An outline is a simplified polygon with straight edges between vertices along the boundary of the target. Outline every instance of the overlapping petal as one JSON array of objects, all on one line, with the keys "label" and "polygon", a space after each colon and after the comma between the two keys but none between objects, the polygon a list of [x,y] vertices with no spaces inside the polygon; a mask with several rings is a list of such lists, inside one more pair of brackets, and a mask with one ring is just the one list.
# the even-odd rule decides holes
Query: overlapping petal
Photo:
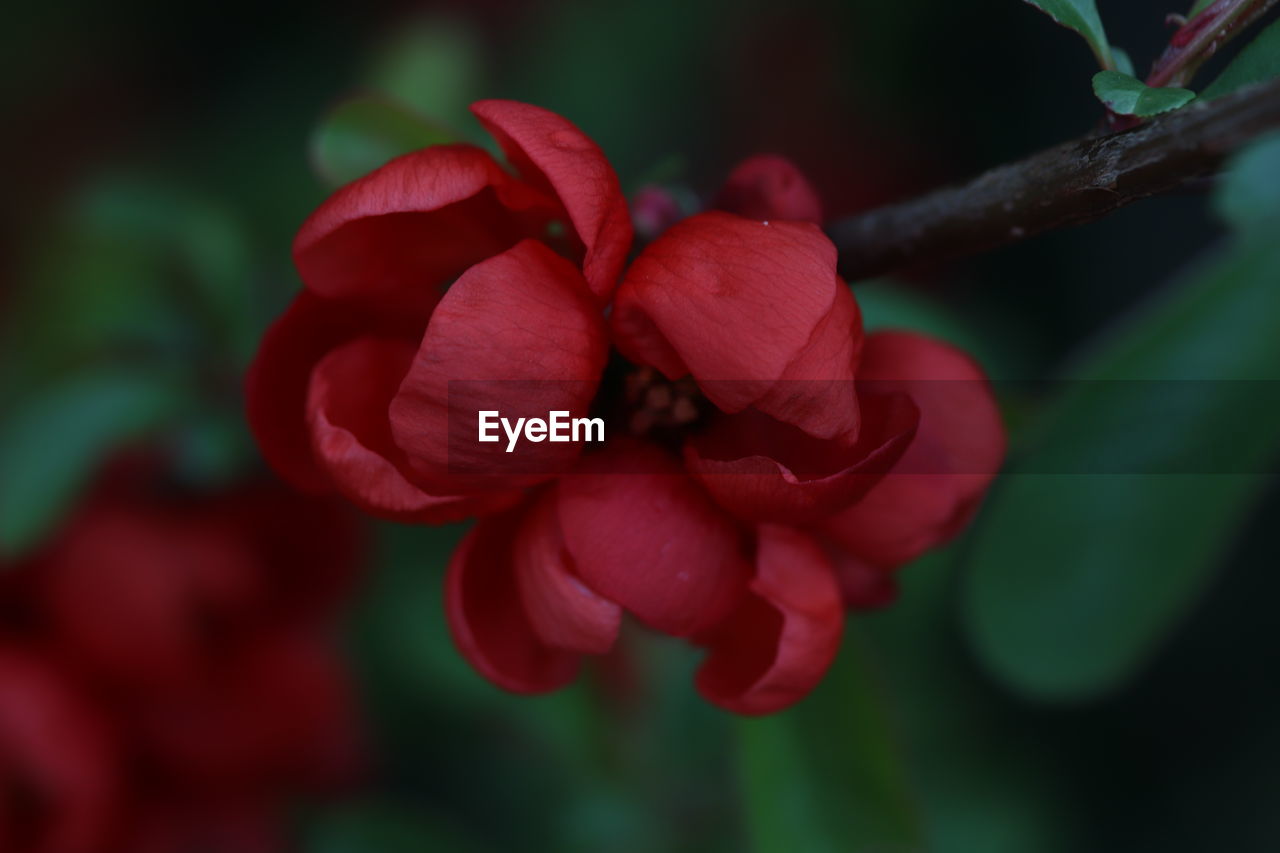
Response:
[{"label": "overlapping petal", "polygon": [[483,100],[472,105],[471,110],[496,139],[509,160],[525,180],[559,199],[584,250],[582,269],[591,290],[601,303],[609,301],[626,261],[633,234],[628,208],[615,172],[598,145],[566,119],[540,107],[508,100]]},{"label": "overlapping petal", "polygon": [[802,698],[819,683],[838,651],[844,618],[840,592],[830,563],[815,539],[793,528],[767,524],[758,528],[755,575],[749,584],[750,594],[712,637],[708,656],[696,675],[697,688],[710,702],[740,714],[763,714],[781,710]]},{"label": "overlapping petal", "polygon": [[616,297],[612,320],[615,343],[629,360],[659,369],[671,380],[690,373],[710,400],[724,412],[737,412],[751,406],[820,438],[854,439],[858,424],[857,402],[852,387],[861,338],[861,327],[856,305],[837,276],[835,247],[815,226],[805,223],[765,223],[714,211],[676,223],[634,261]]},{"label": "overlapping petal", "polygon": [[441,287],[475,263],[508,248],[523,237],[536,236],[556,207],[554,199],[507,174],[486,151],[470,145],[437,145],[402,156],[333,193],[303,224],[294,240],[294,262],[304,282],[318,296],[366,301],[393,297],[399,303],[427,310],[439,298]]},{"label": "overlapping petal", "polygon": [[613,645],[620,627],[622,611],[617,604],[600,596],[586,586],[577,574],[560,529],[556,490],[553,486],[531,509],[521,526],[515,545],[516,572],[523,604],[535,631],[544,642],[553,647],[588,654],[605,654]]},{"label": "overlapping petal", "polygon": [[334,487],[326,470],[317,463],[312,452],[306,410],[311,373],[317,363],[331,350],[353,338],[368,335],[418,340],[429,314],[394,304],[374,304],[325,299],[304,289],[268,330],[246,375],[245,387],[247,419],[262,452],[275,471],[301,491],[317,494],[332,492]]},{"label": "overlapping petal", "polygon": [[621,605],[651,627],[673,635],[692,637],[716,624],[735,605],[743,591],[748,571],[739,530],[682,471],[677,461],[658,448],[637,442],[615,441],[603,451],[584,457],[577,471],[562,478],[558,485],[560,526],[578,574],[593,591]]},{"label": "overlapping petal", "polygon": [[861,398],[862,423],[857,442],[851,446],[817,438],[753,410],[718,419],[708,430],[685,443],[685,464],[719,504],[741,519],[811,525],[860,499],[889,472],[909,446],[915,434],[919,418],[918,409],[905,394],[864,394]]},{"label": "overlapping petal", "polygon": [[748,158],[737,165],[731,173],[713,202],[714,208],[749,218],[770,222],[789,220],[822,223],[822,207],[817,192],[799,169],[783,156],[764,154]]},{"label": "overlapping petal", "polygon": [[602,317],[586,291],[578,269],[540,243],[530,240],[471,268],[450,289],[434,313],[420,347],[389,409],[392,434],[420,481],[445,494],[498,490],[538,482],[568,469],[581,449],[579,443],[523,442],[511,453],[506,452],[507,441],[478,442],[479,411],[491,411],[513,420],[522,417],[546,418],[551,411],[568,411],[571,417],[586,416],[607,357],[607,337]]},{"label": "overlapping petal", "polygon": [[520,496],[499,494],[471,498],[429,495],[409,480],[404,454],[392,438],[387,410],[417,352],[417,346],[407,339],[363,337],[354,339],[329,352],[313,370],[307,407],[314,453],[338,488],[354,503],[374,515],[404,521],[445,523],[513,504]]},{"label": "overlapping petal", "polygon": [[554,690],[571,682],[578,672],[579,655],[548,646],[538,636],[525,609],[517,581],[513,547],[522,515],[520,509],[481,519],[464,538],[452,556],[446,579],[446,608],[450,630],[459,651],[479,673],[502,688],[519,693],[538,693]]},{"label": "overlapping petal", "polygon": [[859,375],[860,379],[910,395],[921,411],[921,422],[916,438],[892,472],[855,505],[837,515],[823,527],[826,533],[856,556],[876,566],[893,567],[909,561],[958,533],[966,525],[1002,462],[1007,444],[1000,414],[982,369],[967,355],[954,347],[913,332],[881,332],[868,337]]}]

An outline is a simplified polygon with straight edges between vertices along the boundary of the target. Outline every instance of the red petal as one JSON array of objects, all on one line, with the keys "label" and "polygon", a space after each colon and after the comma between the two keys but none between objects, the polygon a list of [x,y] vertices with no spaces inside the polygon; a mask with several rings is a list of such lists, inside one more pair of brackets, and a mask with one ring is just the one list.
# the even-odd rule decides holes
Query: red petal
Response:
[{"label": "red petal", "polygon": [[714,201],[714,208],[752,219],[767,221],[804,221],[820,224],[822,220],[821,204],[817,193],[802,172],[786,158],[768,154],[750,157],[737,165]]},{"label": "red petal", "polygon": [[484,100],[472,105],[471,110],[499,143],[514,167],[532,184],[551,191],[560,199],[577,234],[585,247],[583,271],[592,291],[604,303],[611,296],[624,266],[633,235],[628,209],[617,176],[600,148],[568,120],[542,108],[508,100]]},{"label": "red petal", "polygon": [[440,295],[440,287],[475,263],[537,233],[542,221],[527,212],[542,207],[544,220],[554,205],[551,199],[512,178],[483,150],[470,145],[434,146],[399,157],[332,194],[303,224],[294,242],[294,261],[307,287],[320,296],[365,300],[393,298],[418,310],[428,310]]},{"label": "red petal", "polygon": [[921,335],[904,332],[881,332],[868,337],[859,377],[887,390],[896,388],[910,395],[922,411],[918,435],[893,471],[856,504],[824,525],[826,533],[856,556],[879,567],[896,567],[954,536],[966,525],[1002,462],[1007,442],[999,411],[981,368],[960,350]]},{"label": "red petal", "polygon": [[315,493],[332,492],[333,485],[326,471],[314,460],[306,419],[306,401],[312,368],[326,353],[347,340],[362,335],[419,336],[427,316],[393,309],[376,313],[369,306],[322,299],[304,290],[266,332],[256,357],[245,378],[247,419],[261,450],[273,469],[300,490]]},{"label": "red petal", "polygon": [[682,471],[676,461],[652,446],[618,441],[601,452],[583,458],[579,472],[565,476],[558,485],[560,522],[566,545],[581,578],[597,593],[619,604],[656,629],[679,636],[692,636],[719,621],[741,596],[748,569],[743,558],[739,532]]},{"label": "red petal", "polygon": [[406,479],[404,454],[393,442],[387,410],[418,349],[414,343],[404,339],[363,337],[354,339],[333,350],[318,363],[312,373],[308,405],[314,452],[340,490],[363,510],[388,519],[409,522],[444,523],[510,505],[518,496],[497,495],[470,499],[448,496],[432,496]]},{"label": "red petal", "polygon": [[12,649],[0,650],[0,755],[4,756],[0,779],[6,799],[13,790],[28,792],[41,807],[34,813],[0,812],[0,849],[8,851],[47,851],[51,853],[96,853],[104,848],[108,820],[114,817],[115,793],[119,788],[106,729],[91,707],[69,689],[56,672],[36,658]]},{"label": "red petal", "polygon": [[505,418],[547,418],[552,411],[569,411],[571,417],[586,416],[607,356],[607,338],[600,312],[590,301],[577,268],[539,242],[525,241],[503,254],[470,268],[451,288],[434,313],[419,351],[390,408],[392,434],[422,481],[450,494],[526,485],[568,470],[580,451],[581,444],[520,441],[509,454],[505,438],[493,443],[478,442],[478,412],[495,411]]},{"label": "red petal", "polygon": [[565,547],[557,513],[557,498],[553,487],[536,503],[525,519],[515,544],[515,563],[523,604],[535,631],[547,645],[570,651],[598,655],[605,654],[612,646],[620,629],[621,607],[596,594],[584,584],[575,571],[572,558]]},{"label": "red petal", "polygon": [[749,584],[751,593],[714,635],[708,656],[696,675],[697,688],[710,702],[740,714],[764,714],[780,710],[803,698],[821,680],[837,653],[843,627],[843,607],[832,567],[818,544],[806,534],[792,528],[764,524],[759,528],[756,575]]},{"label": "red petal", "polygon": [[689,371],[706,394],[723,411],[738,412],[752,404],[767,414],[822,438],[851,437],[857,430],[857,407],[852,385],[862,329],[855,302],[835,273],[836,251],[828,239],[814,225],[784,222],[767,224],[713,211],[678,222],[647,248],[631,266],[616,299],[612,320],[616,345],[631,361],[656,367],[673,380]]},{"label": "red petal", "polygon": [[512,547],[520,521],[519,510],[481,519],[464,538],[453,554],[446,579],[446,606],[451,633],[461,653],[483,676],[502,688],[519,693],[540,693],[558,689],[573,681],[578,670],[578,655],[551,648],[543,643],[536,633],[522,603],[515,574]]},{"label": "red petal", "polygon": [[685,465],[720,505],[744,520],[813,524],[861,498],[894,466],[914,437],[919,418],[918,410],[907,396],[900,394],[862,394],[862,424],[856,444],[848,448],[837,442],[814,438],[791,426],[752,411],[717,419],[708,431],[685,443]]}]

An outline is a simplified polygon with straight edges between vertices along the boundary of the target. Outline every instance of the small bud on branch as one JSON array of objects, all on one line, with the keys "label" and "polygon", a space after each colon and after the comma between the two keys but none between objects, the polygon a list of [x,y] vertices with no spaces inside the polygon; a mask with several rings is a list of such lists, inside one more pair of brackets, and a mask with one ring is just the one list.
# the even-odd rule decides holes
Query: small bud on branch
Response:
[{"label": "small bud on branch", "polygon": [[1185,86],[1198,68],[1228,42],[1276,4],[1277,0],[1217,0],[1182,24],[1159,59],[1155,62],[1145,82],[1151,87]]}]

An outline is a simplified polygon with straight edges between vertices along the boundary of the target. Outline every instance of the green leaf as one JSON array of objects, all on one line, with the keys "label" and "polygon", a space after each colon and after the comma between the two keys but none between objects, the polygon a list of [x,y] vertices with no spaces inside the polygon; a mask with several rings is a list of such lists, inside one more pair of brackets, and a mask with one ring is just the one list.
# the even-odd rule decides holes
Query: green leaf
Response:
[{"label": "green leaf", "polygon": [[1272,22],[1235,56],[1231,62],[1211,84],[1206,87],[1201,97],[1206,100],[1220,97],[1247,85],[1264,81],[1280,75],[1280,20]]},{"label": "green leaf", "polygon": [[117,445],[163,423],[177,411],[184,400],[169,381],[160,381],[153,375],[114,371],[82,375],[46,390],[17,409],[0,430],[0,548],[2,554],[12,556],[34,545],[59,519],[104,458]]},{"label": "green leaf", "polygon": [[737,721],[740,771],[748,833],[756,853],[803,851],[846,853],[971,853],[1021,853],[1028,850],[1046,853],[1077,849],[1048,757],[1017,718],[1007,699],[973,676],[951,616],[957,550],[936,551],[902,571],[902,597],[893,607],[853,619],[838,661],[812,696],[780,715]]},{"label": "green leaf", "polygon": [[1021,461],[998,484],[975,535],[964,599],[964,621],[973,645],[989,669],[1018,691],[1046,699],[1069,700],[1092,697],[1121,683],[1146,662],[1198,596],[1255,503],[1280,444],[1280,397],[1272,383],[1280,378],[1280,337],[1274,331],[1280,310],[1280,242],[1274,241],[1276,194],[1262,202],[1244,192],[1252,180],[1276,167],[1276,141],[1271,139],[1236,162],[1241,165],[1218,199],[1232,217],[1253,222],[1226,252],[1195,271],[1158,302],[1140,313],[1080,363],[1066,392],[1049,407]]},{"label": "green leaf", "polygon": [[1224,177],[1214,198],[1215,209],[1223,219],[1243,234],[1271,233],[1280,217],[1280,130],[1255,140],[1250,146],[1235,156],[1224,169]]},{"label": "green leaf", "polygon": [[323,119],[313,134],[310,145],[311,158],[314,169],[325,181],[335,186],[346,183],[372,171],[396,157],[428,146],[458,141],[452,133],[394,102],[364,95],[340,102]]},{"label": "green leaf", "polygon": [[895,733],[903,745],[914,797],[925,825],[929,853],[1055,853],[1088,849],[1080,840],[1059,767],[1019,705],[992,687],[987,679],[977,678],[954,619],[954,593],[963,545],[932,552],[899,572],[901,595],[892,607],[858,617],[868,647],[874,649],[894,711]]},{"label": "green leaf", "polygon": [[394,36],[378,50],[369,74],[365,78],[368,87],[420,114],[459,128],[470,125],[469,104],[486,96],[485,72],[490,64],[484,54],[482,42],[473,27],[458,19],[429,16],[396,26]]},{"label": "green leaf", "polygon": [[159,362],[172,359],[195,363],[194,348],[203,347],[216,358],[241,363],[257,345],[244,308],[250,297],[249,250],[236,220],[221,206],[156,179],[135,175],[101,175],[70,200],[52,231],[38,242],[23,273],[0,339],[0,370],[7,373],[0,384],[28,388],[119,352],[144,353]]},{"label": "green leaf", "polygon": [[1095,94],[1111,111],[1120,115],[1132,115],[1142,117],[1152,116],[1184,106],[1195,98],[1195,93],[1187,89],[1172,87],[1150,87],[1133,76],[1115,71],[1101,71],[1093,76],[1093,89]]},{"label": "green leaf", "polygon": [[1028,3],[1042,10],[1058,23],[1079,33],[1086,41],[1103,69],[1111,69],[1115,67],[1109,44],[1100,18],[1094,0],[1024,0]]},{"label": "green leaf", "polygon": [[1216,0],[1197,0],[1187,14],[1188,19],[1192,18],[1211,5]]},{"label": "green leaf", "polygon": [[908,786],[905,770],[878,676],[858,638],[851,631],[834,666],[817,690],[796,707],[768,717],[738,721],[740,768],[748,829],[755,853],[789,853],[798,849],[811,853],[851,853],[891,850],[901,853],[925,849],[923,833]]}]

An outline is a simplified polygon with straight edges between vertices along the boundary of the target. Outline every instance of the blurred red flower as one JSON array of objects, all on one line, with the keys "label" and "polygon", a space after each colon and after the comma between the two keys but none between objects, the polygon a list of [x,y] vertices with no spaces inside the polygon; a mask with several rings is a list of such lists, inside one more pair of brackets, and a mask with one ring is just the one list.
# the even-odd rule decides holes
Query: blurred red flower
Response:
[{"label": "blurred red flower", "polygon": [[[966,355],[947,345],[912,333],[864,334],[857,302],[836,271],[836,249],[821,231],[819,197],[803,176],[782,157],[755,157],[736,168],[711,209],[668,226],[623,270],[632,235],[619,183],[598,147],[563,118],[530,105],[486,100],[472,109],[503,146],[517,178],[475,147],[442,145],[402,157],[333,194],[303,225],[293,251],[306,288],[266,337],[248,378],[249,416],[267,459],[302,489],[340,491],[366,510],[391,519],[435,522],[481,516],[455,554],[448,572],[448,617],[465,657],[492,682],[519,693],[555,689],[574,678],[581,655],[603,655],[614,645],[624,611],[650,627],[709,649],[696,682],[709,701],[742,714],[773,712],[803,697],[820,679],[837,652],[846,606],[876,606],[893,598],[892,569],[959,532],[1004,458],[1004,430],[982,372]],[[516,452],[474,440],[479,410],[524,415],[603,412],[614,426],[605,447],[583,454],[581,444],[527,443]]]},{"label": "blurred red flower", "polygon": [[349,512],[329,500],[304,497],[273,484],[248,485],[214,496],[186,497],[163,484],[152,464],[131,462],[116,466],[52,541],[19,565],[6,568],[0,588],[0,849],[17,853],[177,853],[197,847],[221,851],[281,851],[281,809],[291,797],[348,783],[360,769],[362,752],[348,678],[328,636],[357,570],[362,534]]},{"label": "blurred red flower", "polygon": [[118,790],[117,763],[108,729],[91,705],[50,661],[25,649],[8,643],[0,647],[0,760],[0,849],[17,853],[98,853],[114,816]]}]

